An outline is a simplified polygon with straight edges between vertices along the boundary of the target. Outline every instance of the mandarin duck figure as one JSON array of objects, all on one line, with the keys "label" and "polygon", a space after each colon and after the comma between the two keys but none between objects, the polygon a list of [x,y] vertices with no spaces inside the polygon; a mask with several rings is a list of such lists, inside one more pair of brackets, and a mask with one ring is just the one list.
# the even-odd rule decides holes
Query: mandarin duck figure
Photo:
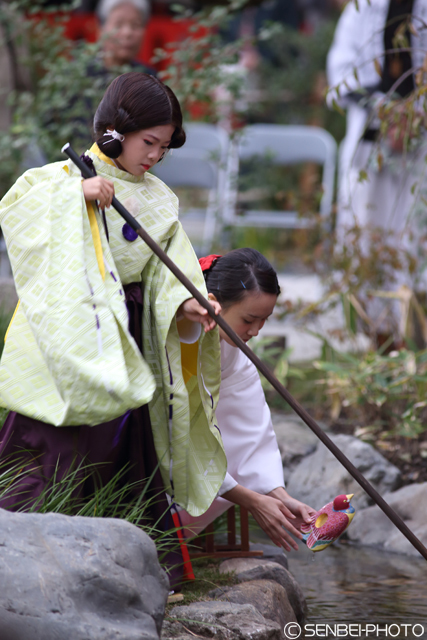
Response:
[{"label": "mandarin duck figure", "polygon": [[303,534],[303,540],[313,552],[321,551],[337,539],[347,528],[350,524],[355,514],[355,510],[350,501],[354,494],[343,494],[338,496],[332,501],[327,504],[314,514],[310,523],[303,523],[300,530]]}]

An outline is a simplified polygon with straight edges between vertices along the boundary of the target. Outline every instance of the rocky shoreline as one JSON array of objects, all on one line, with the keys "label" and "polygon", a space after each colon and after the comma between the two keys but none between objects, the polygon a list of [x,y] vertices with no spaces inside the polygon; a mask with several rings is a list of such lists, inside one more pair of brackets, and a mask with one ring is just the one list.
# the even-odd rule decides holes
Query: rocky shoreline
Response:
[{"label": "rocky shoreline", "polygon": [[[419,553],[396,528],[343,467],[302,421],[296,415],[279,413],[273,413],[273,421],[284,466],[287,489],[292,496],[308,503],[317,510],[340,493],[354,493],[352,503],[356,510],[356,515],[351,525],[345,534],[352,541],[358,544],[377,547],[385,550],[419,557]],[[423,497],[427,490],[427,482],[407,484],[403,486],[401,471],[371,445],[353,436],[328,432],[329,436],[374,487],[394,509],[423,544],[427,546],[427,504]],[[324,431],[328,431],[328,427],[323,424]]]},{"label": "rocky shoreline", "polygon": [[[194,640],[195,635],[202,638],[216,638],[220,640],[278,640],[284,638],[284,624],[295,622],[303,625],[307,612],[305,598],[298,584],[288,570],[286,556],[275,547],[271,547],[274,557],[227,560],[220,565],[220,571],[235,571],[238,582],[235,586],[212,590],[209,594],[211,601],[173,607],[162,627],[162,640]],[[310,504],[317,509],[340,493],[354,493],[352,502],[357,512],[352,524],[344,535],[353,542],[391,552],[419,556],[417,552],[342,466],[301,420],[293,414],[273,413],[273,421],[284,466],[287,489],[291,495]],[[423,498],[427,489],[427,483],[402,485],[402,476],[400,470],[369,444],[353,436],[328,432],[331,438],[402,518],[423,544],[427,545],[427,504]]]},{"label": "rocky shoreline", "polygon": [[307,607],[304,596],[298,584],[287,568],[286,556],[282,554],[263,558],[237,558],[224,561],[219,568],[220,573],[235,572],[238,584],[230,587],[213,589],[208,595],[212,600],[174,607],[169,613],[162,627],[162,640],[189,640],[192,634],[205,638],[214,637],[219,640],[279,640],[283,638],[283,629],[287,623],[294,622],[302,625],[306,619]]}]

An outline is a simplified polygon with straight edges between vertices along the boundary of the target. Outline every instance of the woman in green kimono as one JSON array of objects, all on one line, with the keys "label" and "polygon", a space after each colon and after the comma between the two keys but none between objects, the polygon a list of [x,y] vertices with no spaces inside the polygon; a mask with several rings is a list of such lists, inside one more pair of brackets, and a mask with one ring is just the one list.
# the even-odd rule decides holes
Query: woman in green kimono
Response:
[{"label": "woman in green kimono", "polygon": [[[135,482],[154,474],[153,485],[157,491],[162,481],[171,498],[195,516],[207,510],[225,477],[226,461],[214,414],[219,388],[219,339],[213,323],[204,310],[134,232],[110,206],[114,193],[202,292],[207,295],[198,261],[178,219],[178,201],[167,186],[147,171],[169,150],[185,143],[180,106],[173,92],[153,76],[134,72],[118,77],[109,87],[94,116],[95,143],[83,158],[96,170],[97,176],[83,181],[76,167],[68,160],[25,172],[0,203],[0,222],[6,240],[20,302],[8,330],[0,366],[0,404],[11,411],[1,432],[0,461],[18,454],[23,462],[18,495],[3,498],[0,505],[15,509],[35,503],[54,475],[57,481],[80,461],[97,466],[97,477],[104,483],[125,467],[130,467],[126,479]],[[79,490],[82,498],[93,490],[93,477],[85,479]],[[185,359],[181,355],[181,343],[187,343]],[[162,474],[156,479],[156,465]]]}]

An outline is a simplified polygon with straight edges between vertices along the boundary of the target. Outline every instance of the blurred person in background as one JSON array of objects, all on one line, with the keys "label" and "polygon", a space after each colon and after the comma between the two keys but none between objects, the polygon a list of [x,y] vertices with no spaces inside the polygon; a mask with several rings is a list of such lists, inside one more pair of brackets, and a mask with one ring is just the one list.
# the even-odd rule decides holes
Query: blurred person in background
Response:
[{"label": "blurred person in background", "polygon": [[136,60],[137,55],[141,47],[150,13],[150,6],[148,0],[102,0],[98,3],[96,11],[100,24],[100,36],[102,44],[102,61],[104,69],[108,71],[123,65],[128,65],[134,70],[156,75],[155,70]]},{"label": "blurred person in background", "polygon": [[[340,148],[337,223],[337,236],[340,247],[344,241],[346,231],[357,226],[366,231],[362,236],[362,250],[368,252],[372,248],[371,231],[382,229],[381,240],[399,251],[413,251],[414,245],[409,236],[419,234],[419,224],[414,215],[418,193],[426,167],[424,160],[426,149],[424,135],[414,136],[409,124],[407,103],[403,102],[415,89],[414,69],[422,67],[427,49],[427,30],[423,27],[427,19],[427,0],[361,0],[358,5],[352,0],[345,7],[336,28],[334,39],[327,58],[327,72],[329,88],[328,101],[331,106],[334,100],[347,111],[347,124],[346,135]],[[397,324],[392,314],[387,315],[379,299],[373,302],[369,313],[385,332],[393,333]],[[381,135],[378,108],[392,100],[402,102],[389,121],[387,134]],[[397,268],[389,272],[390,282],[385,282],[383,289],[397,288],[402,284],[412,285],[406,272]],[[404,33],[410,46],[396,46],[396,37]]]},{"label": "blurred person in background", "polygon": [[[427,0],[361,0],[358,10],[353,0],[347,4],[338,23],[327,61],[327,73],[329,88],[328,100],[331,105],[334,98],[340,106],[347,109],[347,129],[340,153],[339,198],[338,225],[374,225],[397,231],[404,229],[411,202],[405,187],[412,156],[403,153],[402,140],[395,137],[395,131],[391,131],[386,142],[390,159],[381,170],[367,165],[380,139],[380,122],[376,115],[376,108],[388,100],[406,98],[414,89],[414,76],[411,70],[422,66],[427,46],[427,31],[420,29],[415,33],[408,33],[411,50],[396,52],[393,42],[396,32],[412,13],[415,28],[427,19]],[[368,180],[359,182],[359,171],[368,169]],[[401,124],[406,124],[402,113]],[[339,86],[339,95],[335,90]]]},{"label": "blurred person in background", "polygon": [[150,6],[148,0],[99,0],[95,11],[99,21],[99,37],[100,47],[98,55],[90,59],[85,72],[87,77],[93,81],[94,92],[86,94],[83,100],[83,105],[78,105],[83,99],[79,96],[74,96],[69,105],[70,115],[77,110],[86,115],[72,116],[75,125],[72,137],[75,145],[79,148],[92,132],[93,118],[101,96],[112,81],[119,75],[128,71],[136,71],[156,76],[157,73],[155,69],[135,60],[143,39],[145,31],[145,27],[150,15]]},{"label": "blurred person in background", "polygon": [[[149,0],[100,0],[96,7],[97,22],[94,41],[98,38],[98,47],[95,54],[93,48],[87,50],[82,56],[82,49],[69,47],[74,56],[70,63],[70,78],[75,74],[79,75],[78,89],[72,81],[61,92],[62,105],[60,109],[50,108],[48,103],[42,117],[42,128],[46,131],[52,129],[61,130],[66,139],[68,138],[78,150],[83,150],[92,133],[93,117],[102,96],[111,82],[119,75],[133,70],[157,76],[156,70],[140,62],[135,59],[141,46],[150,12]],[[23,170],[37,166],[42,166],[48,162],[40,136],[36,136],[30,143],[22,164]],[[77,11],[64,14],[64,43],[72,34],[80,41],[85,34],[78,30],[74,21]],[[88,10],[94,8],[93,2],[90,4],[85,0],[78,9],[85,15],[90,15]],[[45,19],[50,23],[50,14],[46,13]],[[75,27],[71,34],[70,25]]]}]

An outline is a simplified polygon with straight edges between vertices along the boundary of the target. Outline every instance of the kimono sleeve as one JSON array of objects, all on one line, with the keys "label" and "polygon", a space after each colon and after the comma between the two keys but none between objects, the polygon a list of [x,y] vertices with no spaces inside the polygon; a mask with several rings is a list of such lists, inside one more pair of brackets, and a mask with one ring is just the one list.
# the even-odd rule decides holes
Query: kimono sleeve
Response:
[{"label": "kimono sleeve", "polygon": [[[26,173],[3,199],[0,210],[0,220],[7,245],[20,304],[9,330],[0,365],[0,404],[28,416],[58,426],[103,423],[149,401],[154,391],[154,380],[128,329],[128,318],[121,281],[107,270],[101,272],[79,176],[70,176],[67,163],[55,163]],[[105,235],[99,230],[98,238],[100,255],[115,268]]]},{"label": "kimono sleeve", "polygon": [[[219,337],[217,329],[206,334],[201,332],[198,347],[197,374],[186,385],[182,371],[181,348],[176,319],[177,308],[192,295],[154,255],[143,274],[145,289],[144,298],[144,354],[156,379],[156,390],[149,406],[155,444],[163,479],[173,499],[193,515],[198,515],[206,511],[215,497],[223,481],[226,470],[226,460],[219,431],[216,425],[215,410],[219,393],[220,377],[220,360]],[[202,272],[194,251],[181,226],[178,222],[173,234],[163,245],[168,255],[207,298],[207,293]]]}]

